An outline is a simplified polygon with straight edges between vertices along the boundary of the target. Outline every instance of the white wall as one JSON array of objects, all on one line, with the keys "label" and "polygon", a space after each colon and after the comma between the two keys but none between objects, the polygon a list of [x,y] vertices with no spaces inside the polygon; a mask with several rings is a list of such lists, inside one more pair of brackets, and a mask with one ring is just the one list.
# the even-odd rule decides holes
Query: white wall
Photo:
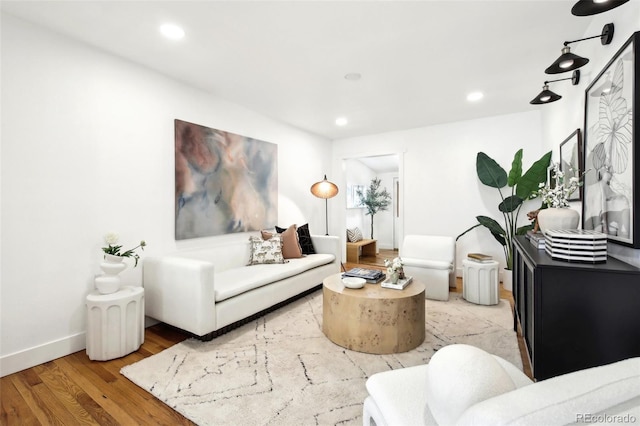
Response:
[{"label": "white wall", "polygon": [[[344,168],[346,175],[346,185],[342,187],[346,191],[349,186],[354,185],[360,185],[367,186],[375,174],[371,169],[356,159],[350,159],[345,161]],[[363,208],[347,208],[345,214],[345,220],[346,228],[353,228],[358,227],[363,233],[363,237],[368,238],[370,226],[370,217],[365,215],[367,209]],[[343,195],[346,197],[346,193]]]},{"label": "white wall", "polygon": [[[2,138],[1,147],[2,221],[0,374],[4,375],[84,348],[86,323],[85,296],[94,289],[93,276],[98,273],[104,232],[117,231],[128,248],[144,238],[149,244],[142,257],[229,239],[246,238],[245,234],[180,241],[174,241],[174,118],[180,119],[278,144],[279,196],[279,226],[310,222],[311,233],[324,234],[324,207],[309,191],[310,185],[321,179],[330,167],[330,142],[292,128],[131,63],[2,14]],[[122,274],[126,284],[141,284],[141,270],[140,266]]]},{"label": "white wall", "polygon": [[[514,114],[367,136],[334,141],[334,168],[335,182],[345,185],[345,178],[342,163],[344,159],[359,156],[396,154],[400,156],[399,176],[401,181],[400,210],[403,221],[403,235],[414,234],[447,235],[455,237],[476,223],[475,215],[488,215],[497,219],[502,218],[497,208],[500,199],[496,189],[486,187],[478,181],[475,164],[478,151],[484,151],[509,171],[514,154],[520,148],[524,148],[523,165],[525,170],[544,153],[541,149],[540,114],[532,108],[531,112]],[[501,247],[486,229],[478,228],[459,240],[457,246],[457,258],[458,268],[468,252],[481,251],[492,255],[501,262],[502,266],[506,265]],[[535,201],[529,201],[521,211],[520,226],[527,224],[526,212],[534,209]],[[337,221],[344,224],[344,213]],[[334,213],[338,217],[341,212],[338,208]]]},{"label": "white wall", "polygon": [[[553,161],[559,161],[559,145],[576,129],[584,130],[585,90],[633,33],[640,30],[640,2],[634,1],[607,12],[594,16],[590,25],[583,37],[587,37],[600,34],[604,25],[611,22],[615,25],[614,37],[611,44],[603,46],[598,39],[584,41],[579,43],[571,44],[572,53],[589,58],[590,62],[581,68],[581,81],[577,86],[573,86],[568,82],[551,83],[550,89],[564,97],[558,101],[541,107],[543,146],[546,150],[553,150]],[[610,242],[608,246],[608,253],[640,267],[640,250],[635,250]],[[575,202],[571,206],[582,214],[581,202]],[[636,200],[634,210],[637,215],[640,211],[640,201]],[[548,66],[558,56],[551,56],[549,64],[542,64],[542,68]],[[584,19],[570,16],[566,19]],[[563,74],[553,78],[566,78]],[[634,149],[640,149],[637,143]]]},{"label": "white wall", "polygon": [[393,242],[394,222],[393,217],[394,213],[393,186],[393,179],[399,175],[396,172],[378,174],[377,176],[381,181],[381,188],[386,188],[389,193],[392,197],[390,205],[386,211],[380,211],[374,218],[374,231],[378,249],[393,249]]}]

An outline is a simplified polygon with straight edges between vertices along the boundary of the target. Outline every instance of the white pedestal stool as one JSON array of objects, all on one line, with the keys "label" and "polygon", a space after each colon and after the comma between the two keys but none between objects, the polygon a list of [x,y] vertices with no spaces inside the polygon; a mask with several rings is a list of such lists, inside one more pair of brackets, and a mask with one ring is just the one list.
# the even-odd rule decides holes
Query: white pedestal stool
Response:
[{"label": "white pedestal stool", "polygon": [[478,262],[467,259],[463,259],[463,298],[468,301],[473,303],[487,305],[494,305],[499,303],[498,270],[499,262],[495,261],[485,262]]},{"label": "white pedestal stool", "polygon": [[87,354],[90,359],[103,361],[121,357],[137,350],[144,341],[144,291],[143,287],[124,286],[115,293],[107,294],[101,294],[96,291],[88,295],[86,299],[88,318],[86,349]]}]

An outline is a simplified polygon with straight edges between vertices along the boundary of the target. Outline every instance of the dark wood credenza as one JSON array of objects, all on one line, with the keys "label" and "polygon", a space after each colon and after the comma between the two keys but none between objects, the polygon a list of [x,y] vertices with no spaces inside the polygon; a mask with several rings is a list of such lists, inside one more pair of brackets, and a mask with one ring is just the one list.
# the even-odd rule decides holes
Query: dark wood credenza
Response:
[{"label": "dark wood credenza", "polygon": [[514,327],[516,331],[519,323],[531,363],[534,379],[539,380],[582,369],[606,364],[632,357],[640,356],[640,269],[611,257],[605,263],[593,264],[555,261],[543,250],[537,250],[523,235],[514,239],[513,294],[515,304]]}]

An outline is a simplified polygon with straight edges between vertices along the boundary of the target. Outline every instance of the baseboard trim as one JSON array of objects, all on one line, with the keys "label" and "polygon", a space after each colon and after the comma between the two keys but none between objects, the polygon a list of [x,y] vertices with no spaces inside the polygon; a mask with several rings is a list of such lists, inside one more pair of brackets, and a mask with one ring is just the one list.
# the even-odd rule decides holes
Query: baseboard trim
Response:
[{"label": "baseboard trim", "polygon": [[[0,357],[0,377],[15,373],[58,358],[86,349],[86,332],[82,332],[74,335],[10,354]],[[145,316],[145,329],[151,326],[159,323],[159,321]]]},{"label": "baseboard trim", "polygon": [[70,354],[82,350],[86,348],[86,333],[84,332],[73,335],[30,348],[0,357],[0,378],[35,366]]}]

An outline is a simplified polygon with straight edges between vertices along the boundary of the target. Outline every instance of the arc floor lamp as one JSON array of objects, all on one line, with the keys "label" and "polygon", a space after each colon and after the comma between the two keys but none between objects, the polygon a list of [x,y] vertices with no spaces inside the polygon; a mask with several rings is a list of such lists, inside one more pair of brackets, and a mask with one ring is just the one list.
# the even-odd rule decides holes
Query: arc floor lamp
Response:
[{"label": "arc floor lamp", "polygon": [[325,211],[326,231],[326,235],[328,235],[328,199],[333,197],[337,195],[339,191],[338,187],[333,183],[327,180],[326,173],[323,180],[315,183],[311,186],[310,190],[313,195],[319,198],[325,199]]}]

